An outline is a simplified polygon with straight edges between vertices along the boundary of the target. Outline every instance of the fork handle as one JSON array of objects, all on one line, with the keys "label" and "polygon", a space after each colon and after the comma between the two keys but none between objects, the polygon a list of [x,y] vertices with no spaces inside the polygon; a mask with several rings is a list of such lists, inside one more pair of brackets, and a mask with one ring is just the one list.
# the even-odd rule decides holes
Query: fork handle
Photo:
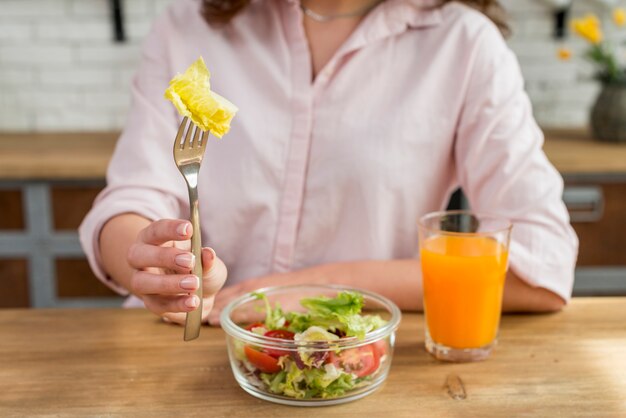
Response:
[{"label": "fork handle", "polygon": [[193,270],[193,274],[199,278],[199,288],[193,293],[199,297],[199,306],[194,310],[187,313],[186,318],[184,336],[184,340],[187,341],[198,338],[200,332],[202,316],[203,292],[203,271],[201,251],[201,237],[198,204],[198,195],[196,187],[189,187],[190,215],[193,231],[191,239],[191,245],[192,253],[195,257],[195,262]]}]

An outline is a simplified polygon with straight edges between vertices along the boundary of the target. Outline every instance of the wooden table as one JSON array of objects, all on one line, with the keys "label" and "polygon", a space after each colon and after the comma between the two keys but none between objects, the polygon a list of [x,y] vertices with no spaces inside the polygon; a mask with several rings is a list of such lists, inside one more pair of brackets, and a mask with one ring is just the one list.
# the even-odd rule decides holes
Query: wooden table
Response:
[{"label": "wooden table", "polygon": [[[398,332],[391,372],[385,385],[371,396],[343,405],[318,408],[301,408],[278,405],[256,399],[239,388],[231,373],[226,351],[223,330],[215,328],[203,328],[199,341],[182,342],[182,328],[162,323],[145,310],[0,310],[0,416],[91,416],[168,417],[173,416],[232,417],[453,417],[553,417],[626,417],[626,298],[579,298],[561,313],[549,315],[516,315],[503,317],[498,349],[487,362],[470,364],[446,364],[435,361],[423,350],[423,317],[416,314],[405,314]],[[465,387],[466,399],[453,399],[444,384],[450,375],[459,376]]]}]

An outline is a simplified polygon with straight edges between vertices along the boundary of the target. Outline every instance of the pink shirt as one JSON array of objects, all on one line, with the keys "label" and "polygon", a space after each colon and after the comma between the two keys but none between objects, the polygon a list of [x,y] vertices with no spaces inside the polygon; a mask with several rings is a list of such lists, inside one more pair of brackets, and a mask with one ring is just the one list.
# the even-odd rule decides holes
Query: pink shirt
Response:
[{"label": "pink shirt", "polygon": [[455,2],[435,11],[420,9],[426,0],[388,0],[372,11],[312,83],[312,67],[298,0],[256,0],[226,28],[210,28],[200,16],[198,0],[178,0],[156,22],[143,47],[143,59],[132,86],[132,110],[109,167],[106,186],[80,228],[81,241],[95,273],[115,290],[128,293],[107,278],[99,263],[97,238],[103,224],[118,213],[135,212],[151,219],[188,217],[187,189],[173,162],[172,145],[180,119],[171,103],[162,97],[170,79],[202,55],[212,74],[212,88],[240,107],[229,134],[208,144],[199,182],[203,244],[212,246],[228,267],[230,284],[276,272],[283,272],[320,264],[347,260],[412,258],[418,255],[416,220],[425,213],[444,208],[451,191],[462,185],[473,210],[503,215],[514,221],[509,266],[526,282],[552,290],[566,299],[570,298],[578,243],[561,198],[563,182],[542,151],[543,137],[533,118],[517,61],[492,23],[483,15]]}]

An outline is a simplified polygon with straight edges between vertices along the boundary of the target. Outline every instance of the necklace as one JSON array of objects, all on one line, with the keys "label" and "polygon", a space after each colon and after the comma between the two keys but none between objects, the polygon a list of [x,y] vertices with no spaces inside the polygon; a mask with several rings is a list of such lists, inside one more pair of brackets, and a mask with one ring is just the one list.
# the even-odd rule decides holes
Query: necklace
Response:
[{"label": "necklace", "polygon": [[374,0],[373,2],[356,10],[351,12],[328,15],[320,14],[312,10],[300,3],[301,9],[306,16],[318,22],[325,23],[334,20],[338,19],[354,17],[363,16],[375,7],[384,0]]}]

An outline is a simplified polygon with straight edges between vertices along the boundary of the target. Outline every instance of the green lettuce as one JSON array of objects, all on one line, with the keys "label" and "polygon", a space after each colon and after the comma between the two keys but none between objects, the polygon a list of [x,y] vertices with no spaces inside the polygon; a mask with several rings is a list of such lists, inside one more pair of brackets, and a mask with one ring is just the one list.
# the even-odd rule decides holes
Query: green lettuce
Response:
[{"label": "green lettuce", "polygon": [[303,313],[297,312],[284,312],[277,302],[273,308],[265,295],[261,293],[252,293],[259,299],[264,301],[266,314],[265,325],[268,330],[283,329],[288,322],[287,329],[295,333],[302,333],[312,326],[317,326],[333,332],[342,333],[349,337],[353,336],[359,339],[363,339],[367,333],[383,326],[387,322],[378,315],[360,315],[364,302],[363,295],[357,292],[341,291],[333,298],[323,296],[301,299],[300,304],[308,311]]},{"label": "green lettuce", "polygon": [[299,369],[294,361],[289,361],[285,366],[285,370],[275,374],[261,373],[260,378],[267,386],[271,392],[280,395],[284,395],[298,399],[321,398],[332,398],[344,395],[348,391],[356,387],[361,379],[356,378],[354,375],[346,373],[337,368],[332,364],[327,364],[323,367],[317,368],[309,368]]}]

